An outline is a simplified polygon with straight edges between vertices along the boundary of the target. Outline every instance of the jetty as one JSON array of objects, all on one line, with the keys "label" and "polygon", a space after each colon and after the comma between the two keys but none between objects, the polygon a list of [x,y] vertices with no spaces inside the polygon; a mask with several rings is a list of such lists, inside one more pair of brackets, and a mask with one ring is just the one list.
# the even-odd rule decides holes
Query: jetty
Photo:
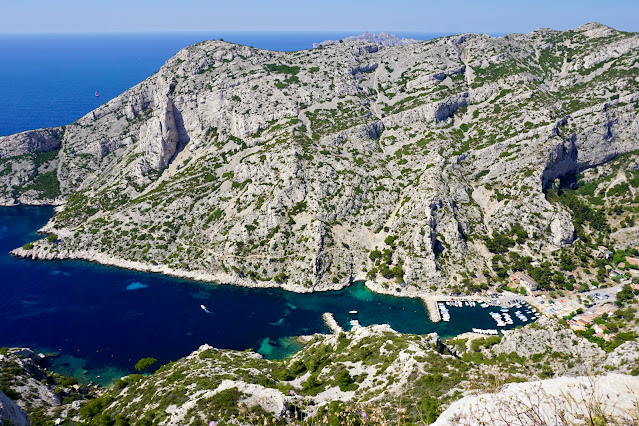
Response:
[{"label": "jetty", "polygon": [[344,330],[337,322],[334,317],[333,313],[327,312],[325,312],[322,316],[323,319],[326,324],[331,330],[334,334],[338,334],[342,332],[344,332]]},{"label": "jetty", "polygon": [[442,320],[440,311],[437,304],[437,298],[430,296],[420,296],[427,309],[429,316],[430,321],[434,323],[438,323]]}]

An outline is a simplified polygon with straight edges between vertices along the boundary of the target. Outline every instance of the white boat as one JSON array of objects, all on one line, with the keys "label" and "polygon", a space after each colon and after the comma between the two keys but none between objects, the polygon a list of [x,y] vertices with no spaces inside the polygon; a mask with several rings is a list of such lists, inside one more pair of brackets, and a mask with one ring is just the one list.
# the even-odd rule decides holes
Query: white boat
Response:
[{"label": "white boat", "polygon": [[355,315],[358,314],[358,311],[356,310],[351,310],[350,309],[349,314]]}]

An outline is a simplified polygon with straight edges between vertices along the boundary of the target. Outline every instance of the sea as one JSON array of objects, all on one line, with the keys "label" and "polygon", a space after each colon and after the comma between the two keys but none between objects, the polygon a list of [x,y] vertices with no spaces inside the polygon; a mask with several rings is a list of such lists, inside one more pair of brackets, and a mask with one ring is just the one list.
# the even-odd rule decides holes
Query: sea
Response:
[{"label": "sea", "polygon": [[[34,261],[11,257],[10,250],[40,237],[35,233],[54,213],[51,207],[20,206],[0,208],[0,346],[27,347],[48,354],[46,366],[57,372],[77,377],[82,381],[108,385],[124,375],[134,372],[133,367],[141,357],[155,357],[160,365],[187,355],[201,345],[240,350],[251,348],[270,359],[284,359],[302,348],[295,336],[329,332],[322,319],[322,312],[332,312],[340,325],[349,330],[351,319],[358,319],[362,325],[387,324],[401,332],[421,334],[433,332],[448,337],[476,328],[495,328],[495,322],[488,314],[490,310],[477,307],[451,308],[451,323],[431,323],[422,300],[381,295],[369,291],[363,283],[355,283],[343,290],[312,294],[296,294],[277,289],[249,289],[220,284],[203,283],[110,267],[83,261]],[[225,40],[271,50],[298,50],[310,48],[314,42],[345,37],[348,33],[218,33],[214,34],[156,34],[0,36],[0,134],[9,134],[29,129],[68,124],[152,74],[170,57],[185,46],[209,38]],[[414,38],[429,39],[443,34],[400,34]],[[520,324],[513,314],[515,326]]]}]

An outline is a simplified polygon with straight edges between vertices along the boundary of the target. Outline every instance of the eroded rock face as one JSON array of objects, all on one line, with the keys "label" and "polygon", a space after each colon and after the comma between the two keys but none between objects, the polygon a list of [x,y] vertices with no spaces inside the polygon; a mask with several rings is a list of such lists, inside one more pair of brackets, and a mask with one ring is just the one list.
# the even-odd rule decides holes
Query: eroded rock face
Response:
[{"label": "eroded rock face", "polygon": [[38,152],[47,152],[57,150],[61,145],[61,138],[64,132],[63,128],[47,128],[27,131],[8,136],[0,137],[0,159],[18,156],[29,153]]},{"label": "eroded rock face", "polygon": [[19,426],[26,426],[30,425],[30,423],[27,415],[14,401],[7,397],[7,396],[4,392],[0,391],[0,422],[5,423],[12,425]]},{"label": "eroded rock face", "polygon": [[[45,259],[83,258],[193,278],[306,291],[335,289],[367,276],[399,294],[456,284],[459,271],[490,268],[490,255],[480,242],[484,237],[520,224],[531,238],[514,249],[536,260],[543,249],[555,249],[574,242],[575,232],[569,211],[547,200],[544,191],[556,181],[635,150],[639,132],[636,54],[638,36],[594,24],[569,32],[543,30],[497,38],[472,34],[392,46],[380,41],[354,39],[302,52],[272,52],[211,40],[185,48],[168,61],[156,74],[65,128],[33,131],[0,139],[0,204],[68,202],[46,228],[60,237],[57,243],[42,242],[14,254]],[[391,250],[382,267],[368,256],[374,251]],[[59,153],[42,157],[35,153],[58,147]]]},{"label": "eroded rock face", "polygon": [[139,148],[143,155],[140,166],[142,174],[146,174],[150,169],[160,170],[166,167],[178,148],[179,136],[174,113],[174,107],[172,101],[167,98],[160,105],[156,115],[149,119],[140,127],[139,136]]}]

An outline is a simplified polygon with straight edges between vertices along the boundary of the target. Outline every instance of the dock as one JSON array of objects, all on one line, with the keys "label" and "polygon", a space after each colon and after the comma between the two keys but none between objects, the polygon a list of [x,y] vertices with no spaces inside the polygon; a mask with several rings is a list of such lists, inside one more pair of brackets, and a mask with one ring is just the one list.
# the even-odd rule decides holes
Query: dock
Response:
[{"label": "dock", "polygon": [[429,316],[430,321],[434,323],[441,322],[442,318],[441,319],[441,314],[437,305],[437,300],[432,297],[422,296],[421,298],[425,305],[427,309]]},{"label": "dock", "polygon": [[338,334],[345,331],[344,330],[340,325],[339,327],[339,325],[335,319],[333,313],[327,312],[325,312],[322,316],[323,319],[326,324],[331,330],[334,334]]}]

